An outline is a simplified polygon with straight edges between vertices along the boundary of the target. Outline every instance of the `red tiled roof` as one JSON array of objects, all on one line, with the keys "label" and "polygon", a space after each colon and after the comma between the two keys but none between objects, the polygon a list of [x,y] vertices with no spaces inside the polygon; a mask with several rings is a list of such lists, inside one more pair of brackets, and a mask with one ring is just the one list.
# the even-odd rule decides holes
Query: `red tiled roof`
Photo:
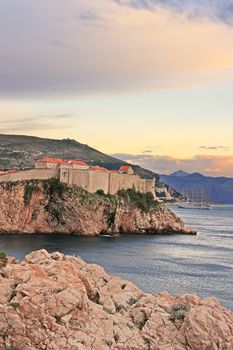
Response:
[{"label": "red tiled roof", "polygon": [[18,172],[16,171],[18,170],[10,170],[6,171],[0,171],[0,176],[3,175],[14,173]]},{"label": "red tiled roof", "polygon": [[66,163],[68,162],[63,159],[55,158],[45,157],[41,159],[36,161],[38,163],[44,162],[49,163],[64,164],[68,164]]},{"label": "red tiled roof", "polygon": [[69,163],[73,165],[77,165],[88,166],[88,164],[86,162],[78,160],[72,160],[67,162],[69,162]]},{"label": "red tiled roof", "polygon": [[16,173],[18,171],[16,170],[8,170],[7,173]]},{"label": "red tiled roof", "polygon": [[57,164],[68,165],[80,165],[87,166],[88,164],[82,161],[78,160],[67,160],[56,158],[45,157],[41,159],[36,161],[36,163],[41,163],[41,162]]},{"label": "red tiled roof", "polygon": [[126,171],[130,168],[132,167],[125,165],[124,167],[124,165],[120,167],[119,170],[120,171]]}]

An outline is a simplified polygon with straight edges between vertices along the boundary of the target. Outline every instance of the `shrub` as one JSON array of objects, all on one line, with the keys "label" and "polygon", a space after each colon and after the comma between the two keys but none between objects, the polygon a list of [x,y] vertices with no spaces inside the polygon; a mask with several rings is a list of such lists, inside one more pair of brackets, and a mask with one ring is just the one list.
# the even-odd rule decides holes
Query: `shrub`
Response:
[{"label": "shrub", "polygon": [[189,308],[190,308],[188,304],[174,304],[171,309],[170,318],[170,320],[174,321],[179,320],[183,320],[185,318],[186,314],[189,310]]},{"label": "shrub", "polygon": [[11,302],[10,305],[15,309],[13,310],[17,310],[20,306],[21,305],[17,302]]},{"label": "shrub", "polygon": [[26,183],[24,191],[24,205],[26,206],[30,203],[33,192],[37,192],[40,191],[39,187],[35,184],[30,183]]},{"label": "shrub", "polygon": [[15,182],[9,181],[7,182],[6,183],[6,189],[7,191],[11,191],[14,186],[16,186],[17,183]]},{"label": "shrub", "polygon": [[118,197],[123,198],[124,200],[129,202],[129,203],[145,212],[147,212],[155,208],[158,204],[159,203],[154,200],[153,194],[149,192],[148,193],[144,193],[136,191],[135,188],[131,188],[126,190],[122,189],[117,192]]},{"label": "shrub", "polygon": [[50,195],[53,195],[58,194],[60,197],[67,189],[67,184],[61,182],[57,179],[56,178],[52,178],[45,181],[45,187],[49,192]]},{"label": "shrub", "polygon": [[105,196],[105,192],[101,189],[98,189],[96,192],[97,195],[101,196]]},{"label": "shrub", "polygon": [[111,225],[115,223],[116,214],[116,210],[112,211],[109,215],[108,220],[108,224]]},{"label": "shrub", "polygon": [[0,252],[0,269],[6,266],[8,261],[8,260],[7,256],[5,252]]},{"label": "shrub", "polygon": [[129,198],[127,191],[128,190],[122,189],[120,189],[119,191],[118,189],[117,196],[125,200],[128,200]]}]

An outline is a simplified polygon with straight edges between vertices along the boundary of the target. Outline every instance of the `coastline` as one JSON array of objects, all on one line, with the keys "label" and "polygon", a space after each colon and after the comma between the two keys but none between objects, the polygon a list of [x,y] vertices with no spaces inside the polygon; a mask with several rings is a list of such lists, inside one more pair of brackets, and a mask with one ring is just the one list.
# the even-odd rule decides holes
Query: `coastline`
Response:
[{"label": "coastline", "polygon": [[105,233],[109,234],[130,233],[145,234],[168,233],[195,234],[195,231],[185,226],[182,220],[162,204],[158,204],[156,201],[147,198],[147,195],[141,196],[133,193],[133,199],[130,199],[127,192],[124,192],[124,197],[94,194],[89,193],[79,187],[74,186],[70,187],[56,182],[40,181],[24,181],[15,183],[4,183],[0,184],[0,194],[2,199],[0,205],[0,234],[12,234],[19,233],[30,234],[34,233],[49,234],[53,233],[66,234],[73,234],[89,236],[96,236]]}]

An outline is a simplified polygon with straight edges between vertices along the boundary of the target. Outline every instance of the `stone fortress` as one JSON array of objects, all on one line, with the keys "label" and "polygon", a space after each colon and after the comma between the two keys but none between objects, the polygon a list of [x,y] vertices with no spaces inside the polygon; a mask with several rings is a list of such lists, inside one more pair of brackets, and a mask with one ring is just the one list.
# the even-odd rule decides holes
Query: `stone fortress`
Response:
[{"label": "stone fortress", "polygon": [[107,194],[116,194],[118,190],[123,189],[135,188],[135,190],[144,193],[151,192],[155,198],[155,179],[145,179],[136,174],[131,166],[126,165],[122,166],[117,170],[109,170],[105,168],[97,166],[92,166],[80,160],[66,160],[46,157],[36,161],[34,169],[19,171],[12,170],[4,172],[0,172],[0,182],[31,180],[45,180],[55,178],[64,183],[70,185],[76,185],[81,187],[87,191],[93,193],[98,190],[102,190]]}]

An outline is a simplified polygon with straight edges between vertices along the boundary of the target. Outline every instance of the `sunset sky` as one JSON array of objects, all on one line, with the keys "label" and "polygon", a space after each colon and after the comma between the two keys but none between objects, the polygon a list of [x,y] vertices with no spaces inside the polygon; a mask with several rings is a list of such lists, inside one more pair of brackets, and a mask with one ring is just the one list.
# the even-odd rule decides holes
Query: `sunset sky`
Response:
[{"label": "sunset sky", "polygon": [[168,173],[179,169],[197,171],[216,176],[222,175],[233,176],[233,0],[165,0],[16,0],[0,0],[0,133],[32,135],[55,138],[72,138],[105,152],[161,173]]}]

